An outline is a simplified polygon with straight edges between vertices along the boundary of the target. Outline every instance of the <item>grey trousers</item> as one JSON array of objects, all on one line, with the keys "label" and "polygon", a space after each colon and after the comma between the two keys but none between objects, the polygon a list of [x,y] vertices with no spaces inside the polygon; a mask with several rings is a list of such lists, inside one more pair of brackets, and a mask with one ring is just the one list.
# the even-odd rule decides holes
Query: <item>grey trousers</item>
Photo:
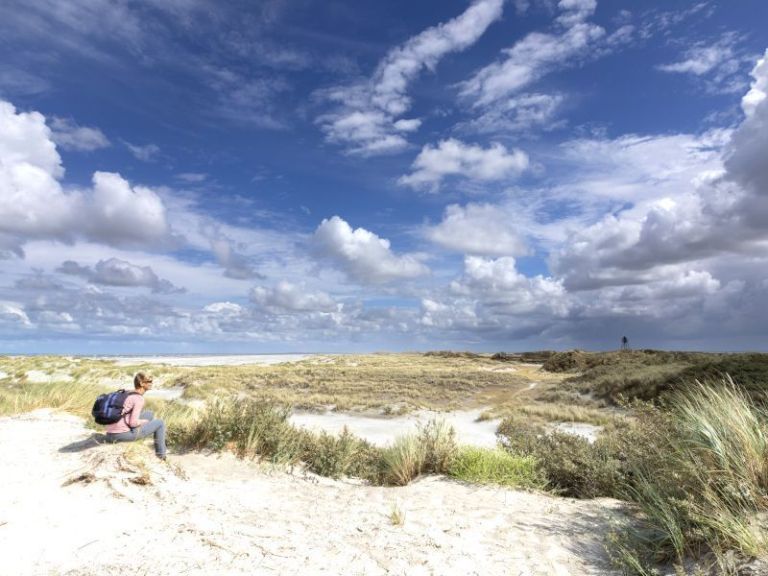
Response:
[{"label": "grey trousers", "polygon": [[140,415],[140,419],[148,420],[150,421],[138,427],[126,432],[116,433],[106,433],[107,442],[113,443],[134,441],[140,439],[153,435],[155,452],[158,457],[164,458],[166,454],[165,432],[166,432],[164,420],[158,419],[153,419],[153,411],[143,411]]}]

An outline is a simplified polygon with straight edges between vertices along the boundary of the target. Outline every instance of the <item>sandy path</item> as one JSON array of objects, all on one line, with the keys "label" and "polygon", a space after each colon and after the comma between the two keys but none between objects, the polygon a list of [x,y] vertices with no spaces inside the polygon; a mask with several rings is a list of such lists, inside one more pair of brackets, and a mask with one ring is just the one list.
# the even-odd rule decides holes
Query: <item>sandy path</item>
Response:
[{"label": "sandy path", "polygon": [[[122,574],[129,565],[131,574],[316,574],[417,575],[421,574],[536,575],[610,575],[601,543],[608,530],[608,518],[619,513],[614,501],[577,501],[490,487],[469,486],[439,477],[428,477],[403,488],[370,487],[297,473],[293,475],[226,456],[184,455],[173,458],[188,474],[184,479],[150,457],[152,485],[140,486],[129,482],[134,473],[118,469],[124,446],[93,446],[85,441],[92,435],[77,418],[42,411],[0,420],[0,476],[3,488],[0,503],[0,553],[4,559],[2,570],[15,575],[67,574],[72,575]],[[61,486],[67,480],[90,470],[98,479]],[[403,525],[393,525],[389,517],[395,505],[406,514]]]}]

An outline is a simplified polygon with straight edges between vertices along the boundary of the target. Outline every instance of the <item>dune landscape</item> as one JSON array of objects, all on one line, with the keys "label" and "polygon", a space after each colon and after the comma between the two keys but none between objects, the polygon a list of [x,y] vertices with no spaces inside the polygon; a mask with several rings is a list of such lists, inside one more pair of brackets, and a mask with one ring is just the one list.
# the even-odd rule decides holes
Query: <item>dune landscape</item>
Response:
[{"label": "dune landscape", "polygon": [[[260,363],[258,357],[137,358],[137,365],[121,359],[61,357],[0,357],[0,477],[4,478],[0,530],[8,574],[100,575],[129,565],[146,574],[425,574],[616,575],[653,569],[668,573],[761,575],[766,531],[760,513],[765,486],[761,470],[742,472],[753,457],[739,434],[764,434],[765,418],[750,398],[758,398],[768,363],[766,355],[719,355],[644,351],[596,354],[577,351],[521,355],[454,353],[304,356]],[[138,369],[155,374],[158,387],[146,393],[149,406],[168,423],[170,455],[166,463],[154,457],[151,440],[112,446],[88,414],[95,395],[125,384]],[[706,472],[703,482],[750,482],[752,503],[699,492],[697,475],[674,452],[684,412],[665,412],[640,399],[651,396],[691,402],[701,426],[728,426],[733,458],[725,470]],[[677,543],[653,517],[665,498],[682,498],[719,516],[723,532],[706,522]],[[681,374],[711,382],[702,390],[676,391]],[[716,382],[711,375],[740,368],[742,384]],[[639,404],[616,404],[611,397],[631,394]],[[743,419],[738,429],[709,410]],[[650,549],[641,535],[657,533],[658,542]],[[680,527],[698,520],[678,512]],[[642,496],[653,485],[653,501]],[[755,430],[744,423],[754,416]]]}]

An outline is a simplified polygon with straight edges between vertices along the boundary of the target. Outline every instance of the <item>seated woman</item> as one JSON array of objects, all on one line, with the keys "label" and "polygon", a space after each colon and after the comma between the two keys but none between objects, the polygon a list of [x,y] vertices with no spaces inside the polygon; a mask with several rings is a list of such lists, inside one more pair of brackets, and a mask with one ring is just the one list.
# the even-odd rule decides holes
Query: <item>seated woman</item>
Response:
[{"label": "seated woman", "polygon": [[135,392],[126,398],[123,407],[122,418],[116,422],[107,426],[106,431],[106,436],[108,443],[132,441],[154,434],[154,445],[156,456],[162,460],[166,460],[165,423],[160,419],[154,419],[152,411],[142,411],[145,401],[143,395],[152,388],[153,378],[139,371],[134,378],[134,386]]}]

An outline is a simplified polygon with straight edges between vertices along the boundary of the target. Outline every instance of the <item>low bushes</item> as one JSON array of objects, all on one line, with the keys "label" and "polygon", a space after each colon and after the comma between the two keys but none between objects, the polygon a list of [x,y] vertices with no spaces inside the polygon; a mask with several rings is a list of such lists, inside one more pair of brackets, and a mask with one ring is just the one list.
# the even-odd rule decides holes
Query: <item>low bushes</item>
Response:
[{"label": "low bushes", "polygon": [[580,498],[590,498],[604,496],[616,496],[619,491],[621,477],[619,461],[606,444],[601,441],[591,444],[585,439],[574,435],[557,432],[551,432],[540,426],[532,425],[525,421],[513,418],[506,418],[500,425],[497,433],[503,447],[510,453],[519,457],[531,457],[536,461],[538,469],[546,480],[548,488],[562,495]]},{"label": "low bushes", "polygon": [[354,476],[379,485],[406,485],[422,474],[446,474],[469,481],[542,489],[545,483],[533,457],[515,457],[503,451],[457,446],[454,430],[442,420],[434,419],[419,427],[415,433],[398,437],[390,446],[379,448],[355,436],[345,429],[338,435],[311,432],[294,427],[287,421],[290,411],[287,407],[234,399],[227,402],[215,401],[197,418],[179,422],[169,430],[169,440],[181,447],[197,449],[205,448],[214,450],[231,449],[240,457],[256,457],[272,462],[287,464],[302,462],[313,472],[329,477]]}]

